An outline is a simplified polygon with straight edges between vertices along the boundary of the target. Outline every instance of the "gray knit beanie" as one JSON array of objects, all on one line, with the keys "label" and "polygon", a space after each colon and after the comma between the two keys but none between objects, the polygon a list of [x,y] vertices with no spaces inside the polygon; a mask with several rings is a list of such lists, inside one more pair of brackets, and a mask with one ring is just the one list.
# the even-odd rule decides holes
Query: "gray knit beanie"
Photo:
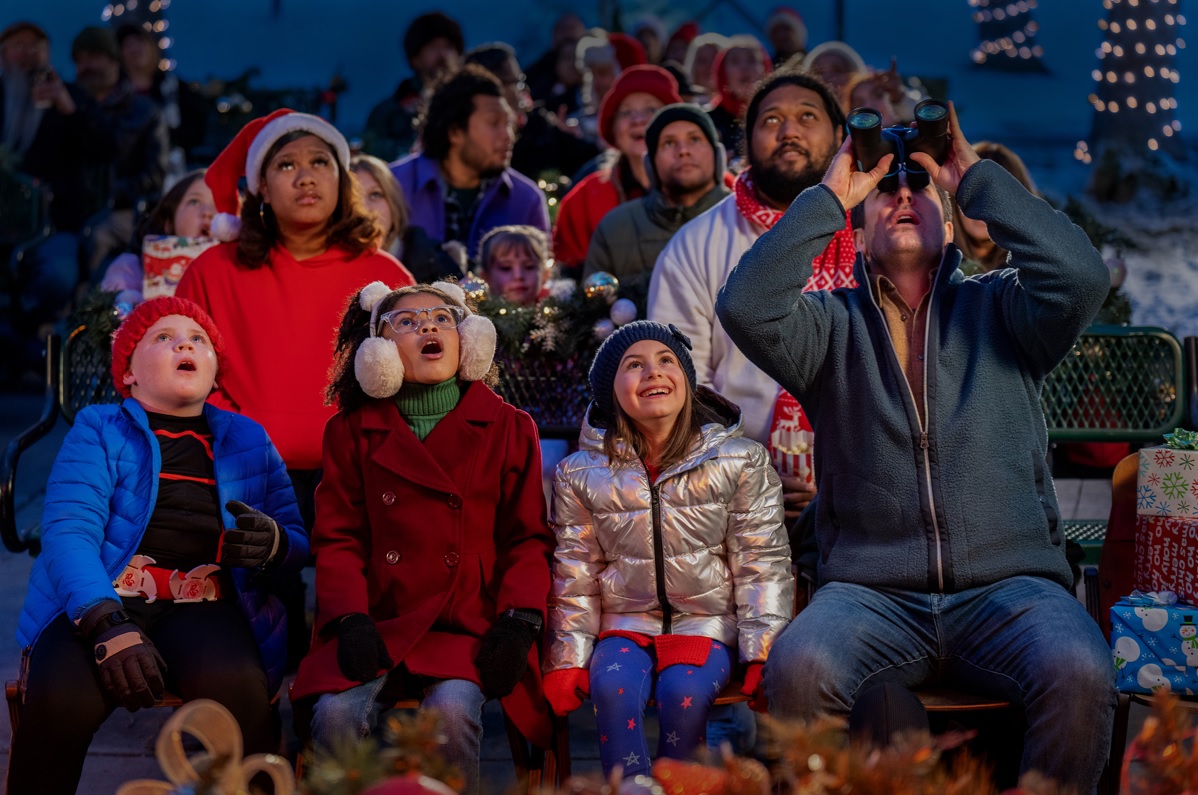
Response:
[{"label": "gray knit beanie", "polygon": [[614,382],[620,363],[628,348],[640,341],[653,340],[663,343],[674,352],[689,382],[692,393],[697,389],[696,371],[690,353],[692,346],[690,339],[672,324],[666,325],[651,321],[635,321],[621,327],[604,341],[596,353],[588,375],[598,418],[607,421],[614,416],[613,394]]}]

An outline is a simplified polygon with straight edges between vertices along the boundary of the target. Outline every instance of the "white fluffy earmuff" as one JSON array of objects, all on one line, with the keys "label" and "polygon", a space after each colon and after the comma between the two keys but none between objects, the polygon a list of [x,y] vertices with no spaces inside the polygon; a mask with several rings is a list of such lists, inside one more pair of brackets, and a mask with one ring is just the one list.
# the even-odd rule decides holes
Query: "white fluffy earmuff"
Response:
[{"label": "white fluffy earmuff", "polygon": [[444,281],[434,282],[431,286],[443,292],[466,311],[467,315],[457,327],[459,338],[459,360],[458,376],[465,381],[479,381],[491,370],[496,348],[496,329],[490,319],[473,313],[467,304],[464,291],[458,284]]},{"label": "white fluffy earmuff", "polygon": [[369,338],[360,345],[354,356],[354,373],[357,381],[367,395],[374,398],[391,398],[398,392],[403,383],[404,369],[396,345],[391,341],[376,335],[378,309],[382,302],[393,290],[381,281],[375,281],[363,288],[359,296],[359,306],[371,312]]}]

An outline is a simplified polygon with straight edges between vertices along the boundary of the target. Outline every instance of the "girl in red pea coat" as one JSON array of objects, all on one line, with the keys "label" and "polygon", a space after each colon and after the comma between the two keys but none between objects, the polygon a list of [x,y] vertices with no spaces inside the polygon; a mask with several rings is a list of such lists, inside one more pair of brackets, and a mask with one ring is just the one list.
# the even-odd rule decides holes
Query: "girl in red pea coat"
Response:
[{"label": "girl in red pea coat", "polygon": [[312,650],[300,666],[292,697],[318,696],[311,728],[314,742],[329,748],[340,739],[368,736],[387,701],[414,696],[442,715],[448,740],[444,753],[463,772],[469,793],[477,790],[482,707],[487,698],[497,698],[525,736],[541,745],[549,744],[549,718],[541,688],[537,646],[550,584],[549,562],[555,543],[546,521],[537,430],[529,415],[503,402],[483,381],[492,371],[496,332],[489,320],[470,313],[459,286],[443,282],[393,290],[377,281],[353,296],[336,341],[337,361],[327,397],[340,408],[324,429],[323,480],[316,491],[316,519],[312,542],[316,560],[317,612]]}]

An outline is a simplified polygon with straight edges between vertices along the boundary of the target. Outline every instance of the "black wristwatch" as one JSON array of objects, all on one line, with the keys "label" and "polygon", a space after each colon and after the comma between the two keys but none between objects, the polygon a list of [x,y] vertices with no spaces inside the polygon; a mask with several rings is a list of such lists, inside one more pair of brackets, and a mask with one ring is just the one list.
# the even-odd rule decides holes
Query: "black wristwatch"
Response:
[{"label": "black wristwatch", "polygon": [[537,634],[541,631],[543,624],[543,620],[540,612],[533,610],[512,608],[503,613],[504,617],[509,617],[517,619],[531,625]]}]

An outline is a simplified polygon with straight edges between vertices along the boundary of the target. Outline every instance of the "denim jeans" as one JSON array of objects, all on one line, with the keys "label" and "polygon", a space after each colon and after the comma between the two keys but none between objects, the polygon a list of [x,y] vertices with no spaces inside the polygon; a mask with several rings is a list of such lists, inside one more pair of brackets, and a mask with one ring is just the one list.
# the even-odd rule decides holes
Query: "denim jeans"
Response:
[{"label": "denim jeans", "polygon": [[[436,710],[440,714],[446,738],[443,754],[445,760],[459,769],[465,781],[465,794],[472,795],[478,791],[483,709],[486,700],[477,684],[464,680],[438,680],[426,688],[421,703],[421,710]],[[376,727],[379,716],[385,707],[377,699],[388,677],[384,676],[345,691],[321,695],[315,705],[311,728],[313,743],[332,749],[339,740],[367,738]]]},{"label": "denim jeans", "polygon": [[812,600],[777,639],[764,668],[764,681],[772,715],[784,719],[809,718],[820,713],[845,714],[865,686],[890,681],[909,689],[936,682],[1003,698],[1023,708],[1028,725],[1020,772],[1036,770],[1084,794],[1095,789],[1109,751],[1116,697],[1110,651],[1097,625],[1074,596],[1058,584],[1040,578],[1023,576],[953,594],[932,594],[832,582],[819,588]]}]

